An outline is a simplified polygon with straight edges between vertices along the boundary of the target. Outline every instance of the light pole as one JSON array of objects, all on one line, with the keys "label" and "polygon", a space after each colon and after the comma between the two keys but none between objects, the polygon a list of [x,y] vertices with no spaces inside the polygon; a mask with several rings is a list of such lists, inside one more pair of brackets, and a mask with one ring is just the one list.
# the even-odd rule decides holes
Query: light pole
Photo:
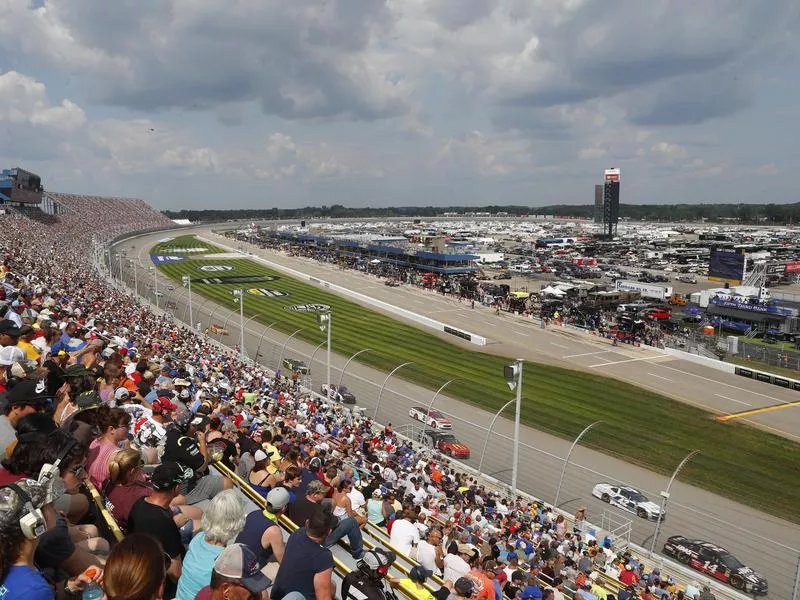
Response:
[{"label": "light pole", "polygon": [[435,401],[439,395],[444,389],[446,387],[453,382],[459,380],[454,378],[446,382],[437,390],[428,406],[428,411],[426,416],[430,414]]},{"label": "light pole", "polygon": [[331,380],[331,331],[332,327],[331,312],[327,312],[319,315],[319,326],[321,330],[327,332],[327,366],[326,381],[328,388],[330,388]]},{"label": "light pole", "polygon": [[138,298],[139,295],[138,286],[138,265],[136,265],[135,261],[131,259],[129,259],[129,263],[133,268],[134,276],[135,294]]},{"label": "light pole", "polygon": [[576,446],[585,433],[595,426],[603,421],[596,421],[584,428],[575,439],[570,447],[563,464],[553,506],[554,508],[558,508],[558,502],[566,470],[573,451]]},{"label": "light pole", "polygon": [[523,359],[517,358],[514,365],[508,365],[504,367],[504,374],[507,383],[512,390],[516,389],[516,405],[514,429],[514,443],[512,459],[512,476],[511,487],[513,496],[516,500],[517,492],[518,460],[519,450],[520,423],[521,409],[522,381]]},{"label": "light pole", "polygon": [[515,402],[515,399],[512,399],[502,406],[495,414],[493,418],[490,423],[485,440],[479,463],[478,470],[481,473],[484,460],[485,453],[491,434],[494,425],[497,419],[504,410],[513,402]]},{"label": "light pole", "polygon": [[259,340],[259,343],[257,347],[256,356],[256,361],[260,353],[260,349],[264,338],[267,332],[275,325],[282,321],[275,321],[268,325],[262,332],[262,334]]},{"label": "light pole", "polygon": [[158,286],[157,283],[157,268],[153,266],[149,268],[153,272],[154,286],[154,294],[156,307],[158,310],[159,306]]},{"label": "light pole", "polygon": [[309,367],[309,374],[311,373],[310,372],[313,367],[314,358],[317,352],[322,346],[326,344],[326,340],[324,340],[318,344],[314,349],[309,360],[308,369]]},{"label": "light pole", "polygon": [[194,327],[193,311],[192,302],[191,277],[187,275],[183,275],[181,279],[184,286],[188,288],[188,300],[189,320],[190,328],[193,329]]},{"label": "light pole", "polygon": [[[248,323],[257,317],[261,317],[262,316],[260,313],[256,313],[245,320],[243,326],[242,325],[243,330],[246,330]],[[245,351],[245,356],[247,356],[247,354]],[[244,340],[244,336],[242,340],[243,342]]]},{"label": "light pole", "polygon": [[670,495],[669,491],[674,480],[689,460],[690,460],[701,452],[698,450],[693,450],[682,460],[673,473],[665,490],[661,492],[662,502],[660,512],[657,519],[650,550],[651,557],[654,554],[655,548],[660,531],[668,500]]},{"label": "light pole", "polygon": [[369,347],[364,349],[360,350],[348,358],[341,372],[341,374],[337,389],[341,387],[343,380],[345,372],[351,361],[359,355],[363,353],[371,350]]},{"label": "light pole", "polygon": [[244,303],[244,290],[240,288],[232,290],[232,293],[234,297],[234,302],[239,303],[240,323],[240,355],[244,358],[244,319],[243,315]]},{"label": "light pole", "polygon": [[410,365],[415,364],[412,362],[407,362],[401,364],[393,369],[386,377],[380,389],[373,417],[373,420],[377,419],[378,412],[381,401],[383,391],[389,379],[395,372],[404,367]]},{"label": "light pole", "polygon": [[284,353],[289,341],[297,334],[305,330],[309,329],[309,327],[305,327],[297,330],[292,333],[285,341],[280,354],[278,363],[276,371],[277,369],[278,371],[281,367]]}]

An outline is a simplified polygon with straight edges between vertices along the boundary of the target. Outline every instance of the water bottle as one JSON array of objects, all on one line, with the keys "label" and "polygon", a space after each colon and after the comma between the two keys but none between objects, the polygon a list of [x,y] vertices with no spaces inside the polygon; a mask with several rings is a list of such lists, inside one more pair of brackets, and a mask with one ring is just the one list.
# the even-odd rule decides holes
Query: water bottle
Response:
[{"label": "water bottle", "polygon": [[84,589],[82,596],[82,600],[99,600],[103,597],[104,593],[103,589],[95,583],[91,583],[88,587]]}]

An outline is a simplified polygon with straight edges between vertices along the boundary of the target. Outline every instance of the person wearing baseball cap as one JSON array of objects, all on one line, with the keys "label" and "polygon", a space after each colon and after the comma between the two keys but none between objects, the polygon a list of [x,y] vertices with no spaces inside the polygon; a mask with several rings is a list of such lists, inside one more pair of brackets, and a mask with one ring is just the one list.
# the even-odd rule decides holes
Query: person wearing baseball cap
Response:
[{"label": "person wearing baseball cap", "polygon": [[178,525],[175,523],[170,505],[174,498],[178,496],[181,484],[189,480],[194,475],[191,471],[172,461],[166,461],[155,468],[151,476],[151,483],[154,489],[149,496],[141,497],[133,504],[128,517],[128,532],[133,533],[142,533],[150,535],[160,542],[165,552],[171,559],[170,567],[168,568],[164,594],[164,598],[173,598],[176,593],[178,580],[182,570],[182,561],[185,551]]},{"label": "person wearing baseball cap", "polygon": [[408,597],[415,598],[422,600],[445,600],[450,596],[452,589],[452,583],[448,581],[444,585],[434,592],[429,591],[426,585],[427,580],[433,575],[433,571],[420,565],[416,565],[410,569],[407,578],[392,578],[389,580],[392,585],[402,588]]},{"label": "person wearing baseball cap", "polygon": [[45,379],[34,380],[26,379],[17,382],[13,387],[6,392],[6,403],[0,418],[0,455],[5,456],[7,449],[16,441],[16,425],[25,415],[43,411],[49,398]]},{"label": "person wearing baseball cap", "polygon": [[7,346],[13,346],[17,345],[20,334],[21,333],[20,328],[15,322],[9,319],[0,320],[0,346],[4,347]]},{"label": "person wearing baseball cap", "polygon": [[210,584],[199,591],[195,597],[196,600],[244,600],[248,598],[260,598],[262,593],[272,585],[272,581],[259,570],[257,558],[249,548],[243,544],[235,543],[224,549],[216,559],[212,571]]},{"label": "person wearing baseball cap", "polygon": [[278,524],[280,516],[284,514],[290,501],[288,489],[281,487],[275,487],[266,494],[266,510],[262,511],[256,510],[249,513],[246,518],[244,527],[237,537],[236,542],[246,545],[254,554],[257,558],[262,572],[273,580],[276,575],[285,550],[281,527]]}]

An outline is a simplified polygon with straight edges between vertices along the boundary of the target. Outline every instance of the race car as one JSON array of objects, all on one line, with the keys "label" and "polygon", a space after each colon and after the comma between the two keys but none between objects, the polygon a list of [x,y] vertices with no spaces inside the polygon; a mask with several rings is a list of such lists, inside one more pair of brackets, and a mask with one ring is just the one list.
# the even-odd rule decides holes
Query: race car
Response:
[{"label": "race car", "polygon": [[735,588],[744,592],[760,595],[765,595],[768,591],[768,584],[765,577],[751,568],[744,565],[725,549],[714,544],[700,540],[692,540],[679,535],[669,537],[663,548],[663,553],[685,564]]},{"label": "race car", "polygon": [[321,393],[327,397],[337,402],[348,404],[356,404],[356,397],[343,385],[339,386],[333,384],[328,387],[328,384],[322,384],[321,389]]},{"label": "race car", "polygon": [[307,374],[309,371],[308,366],[302,361],[295,359],[291,358],[287,358],[283,360],[283,367],[293,372],[297,372],[301,374]]},{"label": "race car", "polygon": [[396,280],[392,279],[389,279],[385,281],[384,285],[390,287],[397,287],[401,284]]},{"label": "race car", "polygon": [[[657,520],[661,510],[659,505],[651,501],[639,491],[634,488],[626,486],[619,486],[606,483],[598,483],[593,487],[592,492],[593,496],[629,512],[636,514],[638,517],[650,520]],[[662,520],[665,518],[665,511],[661,516]]]},{"label": "race car", "polygon": [[419,436],[419,441],[429,447],[434,448],[446,455],[455,458],[467,459],[471,456],[469,447],[460,442],[450,433],[445,433],[435,430],[423,430]]},{"label": "race car", "polygon": [[448,430],[452,429],[452,424],[440,411],[433,409],[429,410],[423,407],[416,406],[409,409],[409,417],[415,420],[419,421],[432,428],[442,430]]}]

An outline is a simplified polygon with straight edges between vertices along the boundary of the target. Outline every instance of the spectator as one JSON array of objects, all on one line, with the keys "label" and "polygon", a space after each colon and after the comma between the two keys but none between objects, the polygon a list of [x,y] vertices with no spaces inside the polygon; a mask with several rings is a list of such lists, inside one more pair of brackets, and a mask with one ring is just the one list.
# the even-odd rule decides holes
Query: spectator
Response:
[{"label": "spectator", "polygon": [[183,562],[176,595],[179,600],[193,600],[199,590],[209,584],[215,560],[226,546],[235,539],[245,525],[244,503],[236,490],[225,490],[216,496],[211,502],[202,519],[202,531],[192,539]]},{"label": "spectator", "polygon": [[290,535],[282,561],[271,594],[272,600],[281,600],[291,592],[299,592],[307,600],[331,600],[335,593],[335,585],[332,578],[333,566],[333,558],[330,550],[322,545],[335,526],[335,518],[329,509],[325,508],[316,512],[308,521],[307,526],[302,527]]},{"label": "spectator", "polygon": [[10,448],[17,438],[15,428],[20,419],[29,414],[43,411],[48,398],[45,380],[23,380],[10,389],[7,394],[4,414],[0,419],[0,448],[4,457],[10,455]]},{"label": "spectator", "polygon": [[439,572],[444,568],[444,552],[442,546],[442,542],[443,538],[441,530],[437,528],[434,528],[429,530],[425,539],[420,541],[417,546],[417,561],[424,567],[434,573]]},{"label": "spectator", "polygon": [[347,574],[343,580],[341,591],[342,600],[387,600],[387,595],[384,588],[384,579],[396,558],[394,554],[379,547],[366,552],[357,563],[356,569]]},{"label": "spectator", "polygon": [[153,489],[151,495],[139,498],[133,505],[130,512],[128,522],[130,532],[149,534],[159,541],[165,552],[171,560],[165,585],[165,597],[175,597],[178,581],[182,571],[182,561],[185,551],[178,526],[173,520],[173,513],[169,505],[178,495],[180,485],[191,477],[191,473],[176,463],[172,462],[165,462],[155,468],[151,478]]},{"label": "spectator", "polygon": [[406,509],[401,513],[392,526],[390,537],[390,543],[392,547],[397,549],[401,553],[406,556],[410,555],[412,548],[418,544],[420,540],[420,532],[414,524],[417,515],[410,509]]},{"label": "spectator", "polygon": [[150,495],[152,488],[144,478],[142,457],[138,450],[131,449],[124,449],[111,456],[108,466],[109,476],[101,488],[107,500],[111,514],[123,530],[127,528],[127,523],[131,509],[138,499]]},{"label": "spectator", "polygon": [[[199,591],[194,600],[245,600],[259,598],[272,583],[257,567],[257,560],[255,556],[245,545],[236,543],[229,546],[221,552],[214,563],[210,584]],[[288,600],[304,600],[299,595],[291,593],[284,596]]]},{"label": "spectator", "polygon": [[278,522],[289,504],[289,492],[283,488],[275,488],[268,493],[266,499],[267,508],[263,511],[257,510],[251,512],[247,515],[243,529],[237,537],[236,542],[246,545],[258,559],[259,566],[267,577],[274,580],[283,557],[285,549],[282,531]]},{"label": "spectator", "polygon": [[434,593],[430,592],[426,586],[427,579],[432,576],[433,572],[420,565],[416,565],[409,570],[408,578],[394,578],[390,579],[391,584],[400,587],[410,597],[419,600],[446,600],[450,595],[451,582],[447,582]]},{"label": "spectator", "polygon": [[165,580],[166,576],[165,553],[157,540],[149,535],[141,534],[130,534],[115,546],[108,558],[103,575],[103,586],[107,600],[156,600],[164,597]]},{"label": "spectator", "polygon": [[[55,512],[52,503],[60,492],[52,482],[45,484],[29,479],[20,479],[13,483],[0,487],[0,571],[0,591],[9,598],[24,598],[28,600],[50,600],[54,598],[53,590],[34,564],[34,554],[43,534],[51,527],[55,526]],[[85,588],[92,580],[83,575],[67,580],[64,586],[67,592],[76,593]]]}]

